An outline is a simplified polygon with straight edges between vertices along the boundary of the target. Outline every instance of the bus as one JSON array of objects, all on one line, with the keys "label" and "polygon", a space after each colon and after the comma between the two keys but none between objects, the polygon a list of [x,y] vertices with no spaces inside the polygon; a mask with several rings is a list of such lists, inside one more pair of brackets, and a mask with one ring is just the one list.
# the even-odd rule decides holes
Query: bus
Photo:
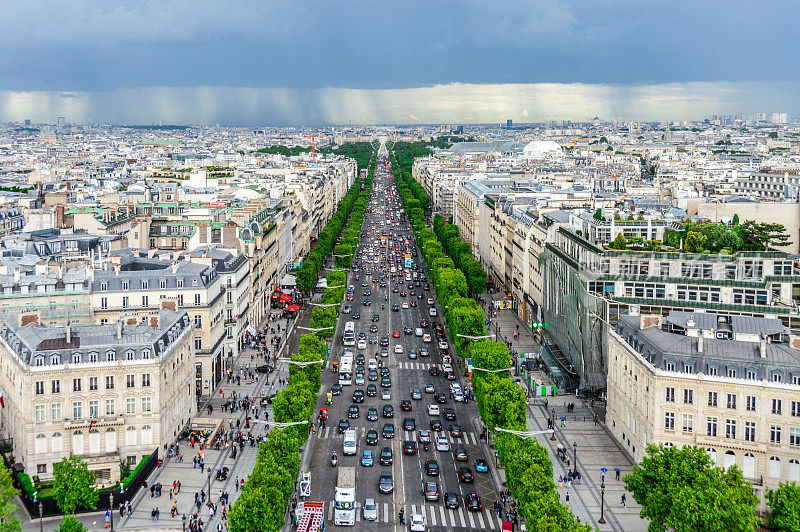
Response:
[{"label": "bus", "polygon": [[355,333],[355,326],[353,321],[348,321],[345,325],[343,335],[343,345],[348,346],[354,346],[356,338]]},{"label": "bus", "polygon": [[352,384],[352,370],[353,358],[352,354],[343,355],[341,357],[339,367],[339,384],[342,386],[347,386]]}]

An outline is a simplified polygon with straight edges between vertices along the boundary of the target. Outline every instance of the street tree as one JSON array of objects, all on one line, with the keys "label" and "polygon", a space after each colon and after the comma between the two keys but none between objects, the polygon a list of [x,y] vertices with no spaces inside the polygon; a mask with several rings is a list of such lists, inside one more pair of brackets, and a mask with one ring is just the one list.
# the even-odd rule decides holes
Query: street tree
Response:
[{"label": "street tree", "polygon": [[284,499],[277,487],[264,487],[244,490],[230,510],[228,520],[230,532],[270,532],[282,529],[285,512],[284,506],[280,504]]},{"label": "street tree", "polygon": [[[490,429],[496,426],[516,430],[526,430],[526,399],[525,394],[521,387],[508,378],[504,378],[493,374],[487,374],[483,376],[476,375],[474,381],[474,390],[477,398],[482,420]],[[484,373],[477,370],[477,374]]]},{"label": "street tree", "polygon": [[776,490],[768,489],[766,495],[768,505],[771,511],[767,524],[769,529],[781,532],[795,532],[800,531],[800,487],[797,483],[791,482],[782,482]]},{"label": "street tree", "polygon": [[83,532],[88,530],[86,526],[71,514],[66,514],[62,520],[59,524],[57,531],[60,532]]},{"label": "street tree", "polygon": [[682,448],[651,445],[647,446],[647,454],[639,465],[635,465],[632,473],[624,478],[625,487],[642,507],[640,516],[650,521],[649,530],[654,531],[674,530],[680,532],[702,530],[712,532],[735,531],[753,531],[756,525],[755,510],[758,499],[754,494],[751,485],[745,481],[739,467],[721,468],[714,465],[704,448],[697,446],[686,446]]},{"label": "street tree", "polygon": [[13,487],[13,479],[10,470],[0,461],[0,532],[13,532],[20,531],[22,524],[20,518],[16,514],[18,506],[13,503],[14,499],[21,492]]},{"label": "street tree", "polygon": [[96,509],[99,496],[96,486],[94,473],[88,467],[79,456],[71,455],[54,464],[54,482],[55,498],[61,510],[65,513],[73,514],[77,508]]}]

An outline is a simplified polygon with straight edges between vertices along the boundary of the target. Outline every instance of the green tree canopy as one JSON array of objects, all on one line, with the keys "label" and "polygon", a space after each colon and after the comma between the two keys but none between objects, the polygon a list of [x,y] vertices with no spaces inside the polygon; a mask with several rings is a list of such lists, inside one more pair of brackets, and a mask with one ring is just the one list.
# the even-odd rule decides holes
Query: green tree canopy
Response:
[{"label": "green tree canopy", "polygon": [[81,457],[73,455],[65,458],[54,464],[54,496],[59,506],[64,513],[73,514],[77,508],[96,509],[99,496],[95,483],[95,475],[82,460]]},{"label": "green tree canopy", "polygon": [[795,532],[800,531],[800,486],[793,482],[782,482],[776,490],[768,489],[766,495],[767,503],[771,510],[771,512],[767,523],[769,528],[781,532]]},{"label": "green tree canopy", "polygon": [[10,470],[0,461],[0,532],[15,532],[21,530],[22,522],[18,515],[15,515],[19,507],[13,503],[15,497],[21,492],[13,487],[13,480]]}]

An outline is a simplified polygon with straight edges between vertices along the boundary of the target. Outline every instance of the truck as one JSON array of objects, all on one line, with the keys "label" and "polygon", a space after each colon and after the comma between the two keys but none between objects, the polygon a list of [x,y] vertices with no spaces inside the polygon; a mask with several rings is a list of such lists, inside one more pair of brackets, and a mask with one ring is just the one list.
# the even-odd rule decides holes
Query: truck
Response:
[{"label": "truck", "polygon": [[324,502],[317,502],[306,501],[304,502],[299,502],[297,506],[296,513],[298,523],[297,528],[297,532],[321,532],[325,530],[325,525]]},{"label": "truck", "polygon": [[335,490],[334,509],[334,524],[337,526],[355,526],[356,511],[355,497],[356,469],[353,467],[339,467],[337,483]]}]

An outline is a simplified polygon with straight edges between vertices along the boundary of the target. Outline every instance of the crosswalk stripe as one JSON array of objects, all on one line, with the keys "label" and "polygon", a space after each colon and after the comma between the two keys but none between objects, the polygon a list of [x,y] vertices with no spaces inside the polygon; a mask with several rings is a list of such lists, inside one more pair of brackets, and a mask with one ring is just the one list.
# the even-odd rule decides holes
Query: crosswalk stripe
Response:
[{"label": "crosswalk stripe", "polygon": [[483,517],[483,512],[477,512],[477,518],[480,525],[480,528],[484,528],[485,526],[484,520]]},{"label": "crosswalk stripe", "polygon": [[411,510],[411,514],[412,516],[417,513],[415,505],[412,505]]},{"label": "crosswalk stripe", "polygon": [[488,524],[488,528],[493,529],[499,528],[499,523],[496,527],[494,521],[494,514],[492,510],[487,509],[486,511],[485,509],[486,515],[486,519]]},{"label": "crosswalk stripe", "polygon": [[469,519],[470,528],[475,528],[475,523],[473,515],[473,513],[468,511],[467,513],[468,521]]},{"label": "crosswalk stripe", "polygon": [[389,516],[388,503],[384,503],[384,511],[383,522],[386,523],[388,522],[389,518]]},{"label": "crosswalk stripe", "polygon": [[358,522],[361,520],[361,514],[362,512],[358,510],[358,507],[356,513],[355,521]]},{"label": "crosswalk stripe", "polygon": [[442,526],[447,526],[447,521],[444,506],[440,506],[440,514]]},{"label": "crosswalk stripe", "polygon": [[459,509],[458,513],[461,525],[461,527],[465,527],[466,525],[464,516],[464,512],[462,507],[459,507]]},{"label": "crosswalk stripe", "polygon": [[430,519],[432,527],[437,525],[436,518],[436,508],[433,506],[431,506],[430,511]]}]

